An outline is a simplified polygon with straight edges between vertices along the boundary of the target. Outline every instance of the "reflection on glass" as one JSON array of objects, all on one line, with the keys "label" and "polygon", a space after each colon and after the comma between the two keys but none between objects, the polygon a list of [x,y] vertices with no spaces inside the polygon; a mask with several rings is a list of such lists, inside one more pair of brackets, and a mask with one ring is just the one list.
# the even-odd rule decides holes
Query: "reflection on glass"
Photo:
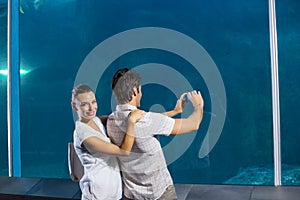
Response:
[{"label": "reflection on glass", "polygon": [[[20,70],[20,75],[21,77],[29,73],[30,71],[31,70],[21,69]],[[8,73],[7,69],[1,69],[0,71],[0,75],[2,75],[6,77]]]}]

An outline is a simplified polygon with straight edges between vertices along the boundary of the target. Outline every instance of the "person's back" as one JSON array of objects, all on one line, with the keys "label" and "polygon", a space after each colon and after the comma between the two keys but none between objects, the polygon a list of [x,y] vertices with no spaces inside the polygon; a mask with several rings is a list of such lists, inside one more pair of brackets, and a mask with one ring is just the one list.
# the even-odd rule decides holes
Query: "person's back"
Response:
[{"label": "person's back", "polygon": [[[163,194],[167,187],[173,184],[172,179],[167,168],[165,160],[160,143],[154,136],[157,134],[169,135],[171,133],[175,120],[164,115],[156,113],[148,112],[136,125],[136,132],[135,141],[130,156],[124,157],[119,157],[120,161],[121,170],[124,177],[124,193],[127,198],[134,199],[157,199]],[[122,142],[127,126],[127,117],[130,111],[136,109],[134,106],[126,104],[122,105],[118,105],[116,111],[110,115],[107,123],[107,127],[109,135],[112,140],[112,142],[118,145]]]},{"label": "person's back", "polygon": [[[176,135],[190,132],[198,129],[202,120],[204,103],[202,98],[200,92],[192,91],[181,95],[180,99],[178,99],[174,110],[162,114],[149,112],[136,124],[136,131],[135,142],[133,146],[131,155],[127,158],[119,157],[121,169],[123,173],[124,189],[124,199],[146,199],[173,200],[177,198],[170,174],[167,168],[166,162],[159,141],[153,136],[158,135],[163,135],[167,136],[171,134]],[[112,88],[118,104],[115,112],[110,115],[107,124],[108,133],[113,143],[118,145],[122,142],[127,125],[127,119],[130,111],[135,110],[139,107],[142,96],[141,79],[138,74],[131,70],[125,68],[117,71],[112,80]],[[183,99],[186,94],[193,105],[195,111],[187,118],[174,119],[170,117],[182,112]]]}]

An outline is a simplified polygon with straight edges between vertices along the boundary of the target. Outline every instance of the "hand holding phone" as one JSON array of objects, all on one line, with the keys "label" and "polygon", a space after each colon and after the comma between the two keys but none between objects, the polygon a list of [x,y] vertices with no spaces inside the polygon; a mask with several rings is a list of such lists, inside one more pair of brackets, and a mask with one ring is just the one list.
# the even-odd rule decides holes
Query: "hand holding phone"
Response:
[{"label": "hand holding phone", "polygon": [[187,93],[182,94],[185,95],[181,98],[181,102],[182,110],[185,106],[186,105],[188,104],[189,97],[188,99]]}]

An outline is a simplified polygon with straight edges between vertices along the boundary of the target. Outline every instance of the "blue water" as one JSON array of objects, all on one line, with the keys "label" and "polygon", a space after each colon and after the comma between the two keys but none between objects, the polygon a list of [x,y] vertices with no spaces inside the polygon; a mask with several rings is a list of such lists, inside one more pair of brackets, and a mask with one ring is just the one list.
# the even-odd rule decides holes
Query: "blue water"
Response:
[{"label": "blue water", "polygon": [[[99,106],[99,115],[107,115],[112,111],[111,100],[110,80],[116,69],[125,66],[130,68],[147,63],[159,63],[169,66],[187,79],[192,87],[201,91],[205,100],[205,112],[202,125],[191,145],[179,159],[168,165],[175,183],[187,183],[272,184],[273,175],[272,171],[273,161],[271,90],[271,79],[269,45],[268,8],[267,2],[260,0],[246,1],[230,0],[224,1],[216,0],[164,1],[156,0],[132,1],[114,0],[89,1],[81,0],[20,0],[23,12],[20,16],[21,66],[32,71],[21,79],[21,96],[22,173],[24,177],[51,177],[68,178],[66,150],[68,141],[72,141],[74,125],[70,103],[70,92],[80,66],[90,51],[107,38],[123,31],[141,27],[162,27],[178,31],[190,37],[203,46],[215,63],[220,73],[225,86],[227,106],[225,124],[219,140],[208,156],[200,160],[198,153],[212,118],[222,113],[211,113],[211,99],[213,95],[218,95],[218,91],[209,91],[203,78],[187,60],[173,53],[157,49],[140,49],[126,54],[116,59],[108,66],[94,66],[106,68],[96,90]],[[300,158],[296,152],[300,152],[298,128],[299,120],[298,116],[300,69],[298,65],[300,61],[300,31],[299,0],[277,0],[280,89],[282,143],[282,158],[285,163],[283,181],[286,185],[299,185],[298,169]],[[161,104],[166,110],[172,109],[177,98],[173,91],[164,85],[148,84],[143,87],[142,109],[149,110],[153,104]],[[0,147],[4,156],[7,152],[6,119],[6,77],[0,75]],[[0,1],[0,45],[0,68],[6,68],[6,5]],[[7,158],[1,155],[0,175],[7,175]],[[162,146],[168,145],[174,138],[159,137]],[[178,87],[183,87],[179,82],[166,74],[165,76]]]},{"label": "blue water", "polygon": [[[274,185],[274,166],[259,166],[255,167],[248,167],[244,169],[242,168],[236,176],[232,177],[224,182],[224,184],[232,184],[253,185]],[[300,166],[296,166],[286,165],[284,164],[280,167],[282,167],[282,185],[300,185]]]}]

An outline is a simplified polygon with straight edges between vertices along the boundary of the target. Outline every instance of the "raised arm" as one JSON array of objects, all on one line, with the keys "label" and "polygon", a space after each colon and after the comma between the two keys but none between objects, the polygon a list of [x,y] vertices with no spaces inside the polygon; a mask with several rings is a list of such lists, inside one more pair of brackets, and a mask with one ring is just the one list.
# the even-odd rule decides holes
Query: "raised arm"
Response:
[{"label": "raised arm", "polygon": [[107,142],[97,137],[90,137],[83,141],[84,146],[89,152],[94,153],[102,153],[114,155],[122,155],[126,156],[130,155],[131,150],[134,142],[135,130],[135,124],[146,114],[144,111],[140,110],[135,110],[130,113],[130,114],[128,118],[128,125],[127,132],[124,137],[123,141],[120,147],[114,144],[110,143]]},{"label": "raised arm", "polygon": [[187,118],[185,118],[175,119],[175,123],[173,129],[171,133],[172,135],[188,133],[195,130],[198,130],[199,127],[203,117],[203,110],[204,102],[200,92],[193,91],[187,93],[188,97],[193,105],[194,109],[193,113]]}]

